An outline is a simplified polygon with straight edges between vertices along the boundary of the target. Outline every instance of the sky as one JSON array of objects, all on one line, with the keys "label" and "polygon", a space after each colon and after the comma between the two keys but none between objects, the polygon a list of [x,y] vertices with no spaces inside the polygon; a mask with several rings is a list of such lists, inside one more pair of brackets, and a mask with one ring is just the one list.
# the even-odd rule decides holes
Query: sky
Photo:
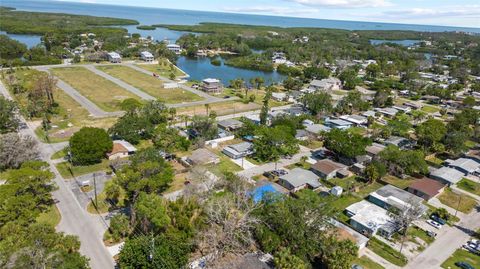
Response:
[{"label": "sky", "polygon": [[62,0],[66,1],[107,4],[166,8],[226,12],[296,17],[326,19],[401,23],[471,27],[480,28],[480,0],[222,0],[182,0],[176,1],[166,0]]}]

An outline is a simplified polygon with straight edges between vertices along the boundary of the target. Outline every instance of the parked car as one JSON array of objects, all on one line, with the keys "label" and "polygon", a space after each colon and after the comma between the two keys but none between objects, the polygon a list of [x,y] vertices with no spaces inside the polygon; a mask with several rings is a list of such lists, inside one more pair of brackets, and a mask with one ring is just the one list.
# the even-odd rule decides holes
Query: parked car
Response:
[{"label": "parked car", "polygon": [[268,178],[273,179],[280,176],[288,174],[286,173],[288,172],[282,169],[277,169],[279,170],[275,170],[264,172],[263,175]]},{"label": "parked car", "polygon": [[430,231],[428,231],[426,232],[429,237],[433,237],[433,238],[437,236],[437,233]]},{"label": "parked car", "polygon": [[363,267],[359,265],[355,264],[354,265],[353,264],[351,268],[354,269],[363,269]]},{"label": "parked car", "polygon": [[442,225],[444,225],[448,222],[447,221],[441,218],[437,215],[436,214],[432,214],[430,217],[430,219],[431,219],[438,223]]},{"label": "parked car", "polygon": [[443,226],[439,223],[433,220],[432,220],[428,219],[430,220],[425,221],[432,226],[437,229],[441,229],[442,227]]},{"label": "parked car", "polygon": [[455,265],[460,268],[465,269],[475,269],[475,267],[474,267],[470,264],[466,262],[460,261],[461,262],[456,262]]}]

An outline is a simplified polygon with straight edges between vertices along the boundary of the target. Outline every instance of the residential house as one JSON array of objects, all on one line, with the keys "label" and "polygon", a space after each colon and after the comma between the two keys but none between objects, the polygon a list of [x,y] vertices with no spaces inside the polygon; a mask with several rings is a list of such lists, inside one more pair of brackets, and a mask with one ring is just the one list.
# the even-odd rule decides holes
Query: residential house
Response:
[{"label": "residential house", "polygon": [[345,209],[345,212],[350,218],[349,222],[352,227],[363,235],[369,237],[378,234],[387,238],[391,237],[396,231],[394,221],[387,210],[365,200],[352,204]]},{"label": "residential house", "polygon": [[249,142],[243,142],[225,147],[222,151],[223,153],[233,159],[237,159],[245,157],[250,155],[253,154],[253,144]]},{"label": "residential house", "polygon": [[375,108],[376,111],[383,115],[387,117],[392,118],[400,111],[392,107],[388,107],[390,108]]},{"label": "residential house", "polygon": [[243,122],[240,121],[236,119],[226,119],[221,121],[220,121],[217,123],[218,127],[228,131],[233,131],[237,130],[243,126]]},{"label": "residential house", "polygon": [[220,80],[212,78],[207,78],[202,81],[202,90],[208,93],[218,94],[222,92],[223,90],[223,86]]},{"label": "residential house", "polygon": [[461,172],[466,176],[471,175],[480,175],[480,163],[473,159],[467,158],[460,158],[456,160],[446,160],[446,162],[447,166],[455,169]]},{"label": "residential house", "polygon": [[422,198],[416,196],[409,192],[396,187],[392,185],[385,185],[379,189],[374,192],[370,193],[367,199],[371,202],[389,211],[391,208],[395,208],[398,210],[403,211],[414,206],[420,206],[421,210],[420,216],[426,212],[428,208],[422,204]]},{"label": "residential house", "polygon": [[403,105],[411,108],[417,110],[421,109],[423,106],[421,104],[410,102],[405,102]]},{"label": "residential house", "polygon": [[314,135],[318,135],[322,132],[328,132],[332,129],[331,128],[321,124],[313,124],[311,125],[305,125],[305,130],[310,133]]},{"label": "residential house", "polygon": [[175,44],[169,44],[165,47],[167,47],[167,49],[173,52],[178,55],[181,53],[181,47],[179,45]]},{"label": "residential house", "polygon": [[449,186],[453,185],[457,183],[464,177],[464,173],[457,170],[453,168],[447,167],[446,168],[445,166],[430,172],[430,178],[437,180],[446,185]]},{"label": "residential house", "polygon": [[382,151],[386,148],[386,146],[378,143],[373,142],[372,145],[368,146],[365,148],[367,155],[368,155],[373,158],[379,154]]},{"label": "residential house", "polygon": [[363,112],[361,115],[368,118],[369,117],[371,117],[375,118],[376,116],[376,112],[372,110],[368,110],[368,111]]},{"label": "residential house", "polygon": [[287,189],[292,192],[296,192],[303,189],[307,188],[312,189],[318,189],[321,185],[318,179],[319,177],[311,171],[300,168],[294,168],[288,173],[279,177],[279,181],[280,185],[281,185]]},{"label": "residential house", "polygon": [[341,87],[341,82],[338,78],[334,78],[333,77],[329,78],[320,80],[312,80],[310,83],[309,87],[311,91],[328,91],[339,90]]},{"label": "residential house", "polygon": [[357,126],[364,125],[366,125],[368,121],[366,117],[359,115],[344,115],[339,118],[342,119],[352,123]]},{"label": "residential house", "polygon": [[325,180],[327,180],[338,176],[338,173],[343,170],[343,171],[347,170],[347,166],[344,165],[340,163],[335,162],[329,159],[322,159],[324,160],[320,160],[316,163],[311,166],[311,170],[321,178]]},{"label": "residential house", "polygon": [[345,120],[339,119],[333,119],[327,118],[325,121],[325,125],[331,128],[339,129],[343,130],[348,129],[352,127],[353,123],[350,122]]},{"label": "residential house", "polygon": [[305,141],[309,139],[309,132],[305,131],[307,130],[301,129],[297,129],[299,130],[296,130],[295,138],[298,140],[303,141]]},{"label": "residential house", "polygon": [[283,92],[273,92],[272,95],[272,99],[279,102],[285,101],[287,98],[287,94]]},{"label": "residential house", "polygon": [[129,156],[134,154],[137,150],[132,144],[127,141],[123,140],[117,140],[113,141],[113,147],[111,152],[107,153],[107,156],[109,160],[113,160],[121,158],[125,158]]},{"label": "residential house", "polygon": [[410,113],[412,109],[410,106],[402,105],[395,105],[391,107],[399,111],[403,111],[405,113]]},{"label": "residential house", "polygon": [[143,61],[148,62],[152,62],[154,61],[154,57],[153,54],[147,51],[144,51],[140,53],[140,56]]},{"label": "residential house", "polygon": [[260,124],[260,114],[258,113],[254,113],[256,114],[249,114],[245,116],[244,117],[248,120],[255,124]]},{"label": "residential house", "polygon": [[115,52],[111,52],[107,54],[108,60],[109,62],[114,63],[121,63],[122,58],[121,58],[120,54],[119,54]]},{"label": "residential house", "polygon": [[445,185],[440,182],[439,181],[424,177],[425,178],[417,179],[407,188],[407,191],[427,201],[436,196],[444,190],[445,186]]},{"label": "residential house", "polygon": [[194,150],[190,156],[186,159],[187,163],[191,165],[202,165],[213,164],[217,164],[220,162],[220,158],[217,155],[210,151],[204,148],[199,148],[201,149]]},{"label": "residential house", "polygon": [[403,150],[412,148],[415,144],[415,142],[403,137],[393,136],[384,141],[385,145],[393,145]]}]

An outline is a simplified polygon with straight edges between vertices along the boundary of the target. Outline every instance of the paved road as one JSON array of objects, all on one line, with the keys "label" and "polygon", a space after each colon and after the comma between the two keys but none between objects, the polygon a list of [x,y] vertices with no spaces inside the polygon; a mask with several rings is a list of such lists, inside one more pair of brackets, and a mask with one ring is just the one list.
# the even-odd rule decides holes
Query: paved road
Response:
[{"label": "paved road", "polygon": [[[91,115],[96,118],[100,118],[120,116],[124,114],[124,111],[110,112],[106,112],[100,108],[95,104],[87,98],[85,97],[75,89],[71,86],[63,81],[57,77],[57,86],[70,96],[76,101],[80,104],[86,109],[88,110]],[[33,67],[40,71],[49,72],[49,67]]]},{"label": "paved road", "polygon": [[[94,269],[105,269],[114,268],[114,261],[102,241],[103,235],[107,227],[105,222],[101,216],[94,216],[89,214],[81,207],[66,181],[61,176],[53,163],[50,159],[51,155],[57,151],[66,144],[56,145],[41,143],[36,136],[33,129],[24,118],[20,116],[21,121],[26,122],[29,128],[21,129],[19,133],[30,136],[37,140],[41,154],[41,158],[45,161],[49,163],[51,171],[55,174],[55,182],[58,187],[58,189],[52,193],[54,198],[58,200],[57,207],[61,214],[61,220],[58,226],[56,227],[58,231],[68,234],[78,236],[81,243],[80,252],[90,259],[90,266]],[[7,99],[12,99],[9,93],[0,81],[0,94],[4,95]]]},{"label": "paved road", "polygon": [[440,265],[447,259],[471,237],[474,231],[478,230],[480,227],[480,209],[478,208],[465,217],[456,225],[452,227],[445,225],[439,233],[436,240],[420,254],[413,259],[409,263],[405,268],[409,269],[428,268],[440,268]]},{"label": "paved road", "polygon": [[98,75],[118,85],[128,91],[140,97],[145,100],[156,100],[156,98],[126,83],[121,80],[110,75],[96,68],[92,65],[85,65],[84,67]]},{"label": "paved road", "polygon": [[[178,83],[179,87],[180,88],[189,91],[204,98],[209,102],[213,102],[221,100],[221,101],[225,101],[226,100],[216,97],[212,96],[202,91],[193,88],[183,84]],[[151,76],[152,72],[139,67],[133,64],[125,64],[125,65],[138,71],[147,74]],[[164,77],[160,76],[159,77],[160,79],[166,82],[171,83],[176,83],[176,82]]]}]

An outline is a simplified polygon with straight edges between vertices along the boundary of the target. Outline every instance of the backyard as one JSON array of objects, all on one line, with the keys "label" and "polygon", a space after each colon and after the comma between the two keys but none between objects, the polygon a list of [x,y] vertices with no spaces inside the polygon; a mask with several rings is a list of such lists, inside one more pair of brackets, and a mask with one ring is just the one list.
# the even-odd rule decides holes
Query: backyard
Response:
[{"label": "backyard", "polygon": [[68,68],[55,68],[51,69],[53,74],[71,86],[102,109],[106,111],[119,111],[121,101],[128,98],[140,99],[138,96],[122,88],[116,84],[82,67],[70,67]]},{"label": "backyard", "polygon": [[107,66],[97,66],[96,68],[129,84],[147,93],[152,96],[160,99],[165,102],[170,104],[190,102],[203,100],[201,97],[189,91],[177,88],[171,89],[165,89],[163,86],[163,82],[159,79],[140,72],[126,66],[112,65]]}]

